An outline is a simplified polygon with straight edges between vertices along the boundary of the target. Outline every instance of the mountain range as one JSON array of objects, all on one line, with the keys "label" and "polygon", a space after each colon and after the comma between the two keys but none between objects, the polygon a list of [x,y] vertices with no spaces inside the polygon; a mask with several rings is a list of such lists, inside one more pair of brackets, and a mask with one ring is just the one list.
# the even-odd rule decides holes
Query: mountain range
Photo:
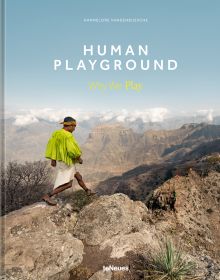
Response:
[{"label": "mountain range", "polygon": [[156,164],[163,165],[169,163],[175,163],[183,158],[193,160],[196,156],[198,157],[202,155],[205,149],[215,151],[219,151],[220,129],[220,125],[200,124],[189,124],[181,126],[179,129],[169,130],[149,130],[144,133],[136,133],[131,129],[123,127],[119,125],[107,125],[96,127],[89,135],[88,139],[83,146],[85,165],[83,170],[88,181],[93,181],[93,184],[108,177],[115,175],[119,175],[138,166],[144,165],[151,166]]},{"label": "mountain range", "polygon": [[[220,139],[220,125],[205,123],[189,123],[181,125],[179,128],[169,129],[165,129],[165,123],[160,123],[161,127],[159,130],[156,123],[152,123],[152,127],[147,129],[143,133],[141,130],[133,129],[131,126],[119,123],[110,124],[106,123],[97,125],[94,120],[80,122],[74,134],[82,149],[83,153],[84,164],[79,167],[89,185],[95,186],[102,180],[115,176],[120,176],[125,172],[141,165],[146,165],[159,164],[165,162],[175,162],[187,157],[193,158],[202,155],[205,149],[218,150],[218,139]],[[60,128],[59,124],[42,120],[36,123],[25,126],[15,126],[12,119],[6,119],[6,162],[16,160],[22,162],[44,159],[44,150],[52,131]],[[174,122],[177,126],[178,121]],[[210,142],[212,145],[207,147]]]}]

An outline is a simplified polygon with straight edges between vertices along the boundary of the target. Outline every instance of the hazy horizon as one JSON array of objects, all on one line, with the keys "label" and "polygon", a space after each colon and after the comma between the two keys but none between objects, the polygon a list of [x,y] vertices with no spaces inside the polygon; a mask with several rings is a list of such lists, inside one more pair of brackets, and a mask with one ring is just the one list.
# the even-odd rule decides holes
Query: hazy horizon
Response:
[{"label": "hazy horizon", "polygon": [[81,109],[75,109],[75,110],[66,108],[62,109],[42,108],[44,109],[40,109],[20,110],[12,112],[8,111],[5,115],[5,119],[13,118],[15,126],[23,126],[39,122],[41,120],[59,123],[66,116],[72,116],[80,122],[84,121],[88,121],[94,119],[99,119],[100,123],[113,122],[134,122],[139,120],[144,123],[153,122],[164,122],[170,119],[186,119],[188,118],[196,121],[201,120],[212,123],[215,117],[220,116],[220,111],[208,110],[200,110],[193,112],[181,111],[171,111],[166,108],[151,108],[143,110],[138,110],[130,111],[125,109],[121,110],[95,111],[85,111]]}]

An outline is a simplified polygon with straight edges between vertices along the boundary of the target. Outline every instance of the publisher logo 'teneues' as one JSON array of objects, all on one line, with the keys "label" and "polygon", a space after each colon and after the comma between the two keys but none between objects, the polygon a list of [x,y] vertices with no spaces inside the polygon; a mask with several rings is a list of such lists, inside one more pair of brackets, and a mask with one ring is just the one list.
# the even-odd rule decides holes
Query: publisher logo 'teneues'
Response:
[{"label": "publisher logo 'teneues'", "polygon": [[107,266],[103,266],[103,272],[118,271],[129,271],[129,267],[128,265],[124,266],[119,266],[109,265]]}]

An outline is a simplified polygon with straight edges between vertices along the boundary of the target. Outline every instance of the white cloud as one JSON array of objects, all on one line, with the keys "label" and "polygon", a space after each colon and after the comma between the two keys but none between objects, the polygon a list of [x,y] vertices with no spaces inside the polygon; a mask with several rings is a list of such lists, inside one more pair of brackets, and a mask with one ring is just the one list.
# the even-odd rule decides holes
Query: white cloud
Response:
[{"label": "white cloud", "polygon": [[30,114],[25,114],[27,115],[17,115],[15,116],[15,120],[14,125],[19,126],[24,126],[35,123],[39,122],[39,120],[34,116]]},{"label": "white cloud", "polygon": [[101,121],[109,121],[115,118],[116,116],[116,114],[112,111],[105,111],[100,113],[99,112],[99,117]]},{"label": "white cloud", "polygon": [[143,120],[143,122],[160,122],[164,121],[164,119],[168,117],[169,114],[169,110],[166,108],[152,108],[142,111],[134,111],[133,117],[132,115],[130,119],[132,121],[138,119],[138,118]]},{"label": "white cloud", "polygon": [[[52,122],[58,122],[62,121],[65,116],[71,116],[75,118],[80,122],[81,121],[88,120],[92,118],[98,118],[102,122],[133,122],[140,119],[145,123],[150,122],[162,122],[169,117],[173,115],[173,112],[170,112],[167,108],[159,107],[157,108],[150,108],[142,110],[138,110],[130,111],[123,109],[120,111],[112,111],[92,112],[84,111],[78,108],[76,109],[59,109],[59,110],[51,108],[36,109],[26,110],[21,111],[15,116],[15,120],[14,125],[20,126],[24,126],[35,123],[39,122],[40,120],[44,120]],[[208,109],[206,110],[201,110],[197,111],[194,115],[196,117],[202,118],[202,120],[212,122],[213,118],[213,109]],[[189,116],[188,112],[178,112],[182,115]],[[189,114],[193,117],[193,113]]]},{"label": "white cloud", "polygon": [[77,119],[84,120],[88,120],[91,116],[91,114],[87,112],[85,113],[81,111],[83,110],[78,109],[72,110],[74,109],[58,109],[60,110],[49,108],[44,108],[42,109],[38,109],[22,110],[15,116],[15,120],[14,125],[19,126],[25,126],[34,123],[39,122],[39,120],[45,120],[51,122],[61,122],[65,116],[72,116]]},{"label": "white cloud", "polygon": [[115,120],[119,122],[124,122],[128,121],[129,122],[133,122],[139,119],[140,119],[144,122],[162,122],[169,114],[170,113],[167,108],[152,108],[148,109],[142,110],[129,111],[125,109],[123,109],[119,112],[107,111],[109,112],[102,112],[100,116],[100,119],[104,121],[108,121]]},{"label": "white cloud", "polygon": [[42,119],[47,121],[54,122],[58,122],[62,121],[65,116],[72,116],[78,120],[78,121],[89,120],[90,118],[97,117],[99,118],[101,122],[111,121],[124,122],[128,121],[129,122],[133,122],[140,119],[144,122],[160,122],[165,119],[169,112],[166,108],[154,108],[148,109],[141,111],[135,110],[137,111],[130,111],[123,109],[117,112],[112,111],[94,112],[86,112],[80,109],[62,109],[58,110],[50,108],[44,108],[42,109],[31,109],[27,111],[23,110],[18,114],[16,115],[14,124],[18,126],[25,126],[30,124],[35,123]]},{"label": "white cloud", "polygon": [[213,109],[204,109],[206,110],[202,109],[204,110],[200,110],[196,112],[196,116],[202,117],[206,120],[210,122],[214,121],[213,120]]},{"label": "white cloud", "polygon": [[117,113],[116,118],[116,120],[120,122],[124,122],[128,119],[130,114],[132,114],[130,111],[130,113],[125,109],[124,108],[121,112]]}]

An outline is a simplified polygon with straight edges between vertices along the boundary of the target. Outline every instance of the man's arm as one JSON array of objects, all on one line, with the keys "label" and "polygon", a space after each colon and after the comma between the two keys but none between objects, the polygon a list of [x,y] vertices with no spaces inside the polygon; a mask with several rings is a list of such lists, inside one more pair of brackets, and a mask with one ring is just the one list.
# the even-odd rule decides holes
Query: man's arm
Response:
[{"label": "man's arm", "polygon": [[80,148],[78,144],[73,137],[68,137],[70,138],[67,138],[66,144],[67,152],[69,156],[70,157],[82,164],[81,153],[82,155]]}]

